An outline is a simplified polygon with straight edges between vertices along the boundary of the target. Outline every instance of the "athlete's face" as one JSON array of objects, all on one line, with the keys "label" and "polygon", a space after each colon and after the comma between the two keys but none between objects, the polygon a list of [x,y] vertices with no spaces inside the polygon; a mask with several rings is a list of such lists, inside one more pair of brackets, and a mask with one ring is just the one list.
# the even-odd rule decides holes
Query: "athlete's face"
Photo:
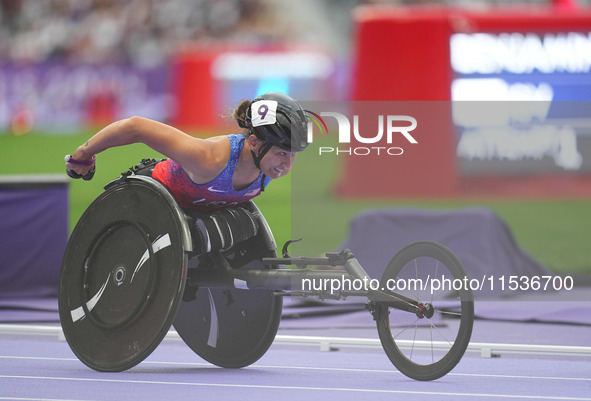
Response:
[{"label": "athlete's face", "polygon": [[297,153],[287,151],[274,145],[265,155],[261,161],[260,166],[262,172],[269,178],[274,179],[282,177],[288,174],[291,169]]}]

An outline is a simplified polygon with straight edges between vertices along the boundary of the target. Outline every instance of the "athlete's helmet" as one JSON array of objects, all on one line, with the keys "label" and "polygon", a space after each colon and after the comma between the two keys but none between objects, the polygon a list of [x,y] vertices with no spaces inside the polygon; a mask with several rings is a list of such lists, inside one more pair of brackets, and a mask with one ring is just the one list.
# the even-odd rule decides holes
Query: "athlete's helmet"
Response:
[{"label": "athlete's helmet", "polygon": [[307,135],[307,121],[304,111],[298,102],[289,96],[276,92],[269,92],[254,99],[247,113],[246,120],[246,124],[253,132],[257,137],[263,139],[269,143],[291,152],[299,152],[304,150],[308,146]]}]

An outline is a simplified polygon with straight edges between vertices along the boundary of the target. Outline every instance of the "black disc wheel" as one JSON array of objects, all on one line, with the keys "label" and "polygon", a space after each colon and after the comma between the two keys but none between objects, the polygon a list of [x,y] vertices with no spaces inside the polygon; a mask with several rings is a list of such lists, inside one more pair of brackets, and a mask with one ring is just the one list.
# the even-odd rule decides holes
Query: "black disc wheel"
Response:
[{"label": "black disc wheel", "polygon": [[[244,288],[197,288],[196,298],[188,302],[183,302],[173,325],[183,340],[198,356],[215,365],[226,368],[241,368],[252,364],[262,357],[272,344],[278,329],[282,312],[283,298],[268,290],[251,290]],[[255,238],[239,249],[235,254],[253,252],[258,254],[261,250]],[[254,261],[248,265],[240,268],[247,269],[251,268],[260,269],[266,267]],[[262,257],[277,257],[274,251],[263,251]],[[191,273],[200,274],[196,271]]]},{"label": "black disc wheel", "polygon": [[[208,362],[224,368],[241,368],[252,364],[264,355],[272,344],[278,329],[282,314],[283,298],[268,290],[250,290],[238,279],[232,288],[215,288],[203,287],[190,289],[196,293],[194,299],[183,302],[174,322],[174,326],[179,335],[194,352]],[[226,252],[213,255],[207,259],[210,263],[208,268],[219,269],[266,269],[279,267],[264,265],[260,259],[267,257],[276,257],[276,245],[270,229],[262,214],[252,201],[246,205],[258,221],[258,235],[236,245]],[[189,275],[194,274],[198,276],[203,266],[189,270]]]},{"label": "black disc wheel", "polygon": [[186,232],[180,212],[173,199],[163,186],[150,178],[130,179],[110,188],[99,196],[82,216],[71,236],[62,262],[58,300],[61,324],[68,344],[79,359],[88,366],[99,371],[120,371],[128,369],[139,363],[153,351],[168,332],[180,304],[186,281],[187,249]]},{"label": "black disc wheel", "polygon": [[388,264],[380,282],[381,287],[391,294],[400,294],[419,308],[411,312],[392,308],[383,303],[376,303],[377,328],[382,345],[391,362],[403,374],[417,380],[432,380],[440,378],[452,370],[461,359],[469,343],[473,327],[474,313],[473,296],[465,270],[461,263],[449,249],[438,243],[424,241],[410,244],[397,253]]}]

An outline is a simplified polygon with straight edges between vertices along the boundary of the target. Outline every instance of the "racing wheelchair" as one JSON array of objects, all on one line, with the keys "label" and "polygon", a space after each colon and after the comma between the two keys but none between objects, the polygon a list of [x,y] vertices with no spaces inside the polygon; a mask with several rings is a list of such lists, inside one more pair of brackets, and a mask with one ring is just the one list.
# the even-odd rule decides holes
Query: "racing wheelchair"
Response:
[{"label": "racing wheelchair", "polygon": [[[114,372],[126,370],[140,363],[158,346],[172,326],[187,345],[198,355],[210,363],[226,368],[241,368],[256,362],[272,345],[281,320],[284,295],[336,300],[361,296],[366,302],[366,309],[373,317],[383,349],[395,367],[402,373],[416,380],[432,380],[440,378],[453,369],[463,356],[471,337],[474,317],[473,295],[469,288],[449,288],[439,292],[416,284],[429,282],[429,276],[450,280],[465,280],[466,273],[461,263],[449,249],[435,242],[423,241],[410,244],[398,251],[387,266],[381,279],[371,280],[351,251],[329,252],[323,257],[290,257],[285,244],[281,257],[277,256],[277,244],[264,217],[253,201],[220,214],[195,216],[180,207],[168,189],[149,176],[130,174],[109,183],[83,214],[72,233],[63,258],[59,287],[59,314],[65,337],[71,349],[84,364],[97,371]],[[312,288],[303,284],[310,281],[323,282],[357,283],[334,291],[329,288]]]}]

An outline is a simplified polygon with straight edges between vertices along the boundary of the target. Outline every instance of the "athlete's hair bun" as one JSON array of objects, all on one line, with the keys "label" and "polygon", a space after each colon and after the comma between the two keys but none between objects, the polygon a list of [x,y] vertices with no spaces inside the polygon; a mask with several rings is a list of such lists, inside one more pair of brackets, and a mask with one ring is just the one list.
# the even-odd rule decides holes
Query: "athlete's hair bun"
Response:
[{"label": "athlete's hair bun", "polygon": [[243,100],[237,107],[233,112],[233,117],[241,128],[250,128],[250,126],[247,122],[247,114],[250,107],[253,101],[247,100]]}]

